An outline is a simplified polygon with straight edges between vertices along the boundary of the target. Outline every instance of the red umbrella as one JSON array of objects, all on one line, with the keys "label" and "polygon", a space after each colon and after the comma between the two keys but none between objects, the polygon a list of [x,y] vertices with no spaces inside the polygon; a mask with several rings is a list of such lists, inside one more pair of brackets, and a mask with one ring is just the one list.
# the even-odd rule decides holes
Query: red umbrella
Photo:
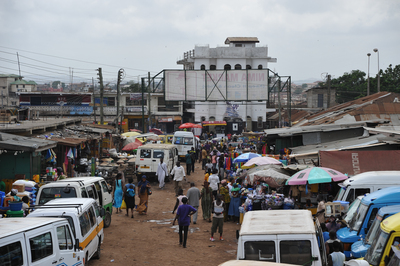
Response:
[{"label": "red umbrella", "polygon": [[156,128],[153,128],[149,130],[149,131],[154,133],[158,135],[163,135],[164,134],[161,130]]},{"label": "red umbrella", "polygon": [[181,124],[179,127],[179,129],[190,128],[192,128],[196,125],[192,123],[183,123],[185,124]]},{"label": "red umbrella", "polygon": [[135,132],[142,133],[142,131],[137,129],[130,129],[131,132]]},{"label": "red umbrella", "polygon": [[141,141],[139,139],[135,139],[135,141],[130,143],[123,147],[122,151],[131,151],[136,149],[140,146],[143,145]]},{"label": "red umbrella", "polygon": [[200,124],[194,124],[193,128],[202,128],[202,125]]}]

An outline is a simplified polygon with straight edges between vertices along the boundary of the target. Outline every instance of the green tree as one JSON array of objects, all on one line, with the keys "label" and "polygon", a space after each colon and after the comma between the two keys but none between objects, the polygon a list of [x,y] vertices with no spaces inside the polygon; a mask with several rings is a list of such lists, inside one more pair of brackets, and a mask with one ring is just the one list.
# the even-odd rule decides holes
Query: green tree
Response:
[{"label": "green tree", "polygon": [[380,71],[381,77],[380,81],[381,91],[386,91],[400,93],[400,65],[396,65],[393,69],[391,63],[388,68],[383,72],[382,70]]},{"label": "green tree", "polygon": [[[358,70],[354,70],[349,73],[347,72],[343,75],[337,78],[331,79],[331,87],[336,89],[337,101],[339,103],[350,101],[358,98],[366,96],[367,87],[366,78],[365,80],[366,73],[362,71]],[[326,88],[326,81],[324,85]]]}]

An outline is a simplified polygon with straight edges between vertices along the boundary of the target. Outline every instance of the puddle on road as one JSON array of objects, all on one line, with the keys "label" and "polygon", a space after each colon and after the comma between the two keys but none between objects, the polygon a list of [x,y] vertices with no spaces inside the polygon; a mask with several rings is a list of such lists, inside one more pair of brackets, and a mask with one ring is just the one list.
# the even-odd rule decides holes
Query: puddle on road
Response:
[{"label": "puddle on road", "polygon": [[155,223],[163,225],[161,224],[171,224],[171,222],[175,219],[164,219],[160,220],[148,220],[147,222]]},{"label": "puddle on road", "polygon": [[[164,225],[171,224],[174,219],[164,219],[160,220],[147,220],[147,222],[156,223],[159,225]],[[193,232],[198,231],[201,230],[197,227],[189,227],[189,232],[191,233],[195,233]],[[174,225],[174,226],[169,227],[175,230],[174,231],[175,233],[179,233],[179,227],[178,225]]]}]

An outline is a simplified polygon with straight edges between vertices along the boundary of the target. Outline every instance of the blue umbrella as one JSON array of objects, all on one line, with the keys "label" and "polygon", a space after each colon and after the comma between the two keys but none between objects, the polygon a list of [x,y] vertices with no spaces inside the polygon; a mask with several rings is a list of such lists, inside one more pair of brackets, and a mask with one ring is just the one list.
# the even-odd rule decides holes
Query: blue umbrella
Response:
[{"label": "blue umbrella", "polygon": [[235,158],[233,162],[235,163],[246,162],[251,159],[257,157],[261,157],[261,155],[254,153],[245,153],[243,154],[242,154]]}]

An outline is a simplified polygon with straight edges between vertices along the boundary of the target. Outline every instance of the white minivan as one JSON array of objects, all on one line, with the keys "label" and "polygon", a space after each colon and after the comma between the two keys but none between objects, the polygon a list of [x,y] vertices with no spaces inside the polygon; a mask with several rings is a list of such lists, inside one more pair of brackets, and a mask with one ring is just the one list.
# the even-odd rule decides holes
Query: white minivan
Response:
[{"label": "white minivan", "polygon": [[57,266],[68,265],[84,265],[84,253],[79,248],[79,243],[74,239],[70,225],[66,219],[62,218],[5,218],[0,220],[0,265],[19,265],[23,266],[30,265],[53,265]]},{"label": "white minivan", "polygon": [[36,201],[36,205],[42,205],[53,199],[68,198],[92,198],[96,200],[101,207],[105,208],[104,223],[105,228],[109,227],[111,223],[112,205],[112,200],[111,189],[103,177],[74,177],[72,178],[68,178],[53,182],[41,186],[37,194]]},{"label": "white minivan", "polygon": [[365,172],[346,179],[343,183],[339,183],[340,189],[335,198],[335,201],[346,201],[351,203],[353,201],[359,196],[363,196],[366,194],[379,190],[383,188],[394,186],[400,186],[400,171],[371,171],[369,172]]},{"label": "white minivan", "polygon": [[168,172],[169,174],[171,172],[175,164],[178,160],[178,153],[177,146],[170,144],[148,144],[141,146],[137,149],[137,153],[135,162],[138,180],[143,175],[147,176],[149,180],[154,178],[161,158],[163,158],[167,166]]},{"label": "white minivan", "polygon": [[327,259],[323,235],[318,220],[314,223],[311,211],[307,210],[270,210],[266,211],[250,211],[245,214],[238,238],[237,260],[251,260],[312,266],[327,266]]},{"label": "white minivan", "polygon": [[174,134],[172,143],[177,146],[179,158],[183,160],[185,156],[187,153],[187,151],[192,149],[192,147],[193,147],[195,151],[198,144],[198,140],[194,135],[192,132],[186,131],[176,131]]},{"label": "white minivan", "polygon": [[92,258],[99,259],[101,252],[101,245],[104,239],[103,224],[102,214],[104,216],[104,209],[98,206],[97,202],[93,199],[87,198],[70,198],[68,199],[58,199],[52,200],[43,205],[34,206],[35,210],[30,213],[27,217],[31,218],[34,217],[49,217],[66,218],[70,225],[74,238],[78,241],[80,249],[84,251],[84,256],[85,262],[89,261]]}]

